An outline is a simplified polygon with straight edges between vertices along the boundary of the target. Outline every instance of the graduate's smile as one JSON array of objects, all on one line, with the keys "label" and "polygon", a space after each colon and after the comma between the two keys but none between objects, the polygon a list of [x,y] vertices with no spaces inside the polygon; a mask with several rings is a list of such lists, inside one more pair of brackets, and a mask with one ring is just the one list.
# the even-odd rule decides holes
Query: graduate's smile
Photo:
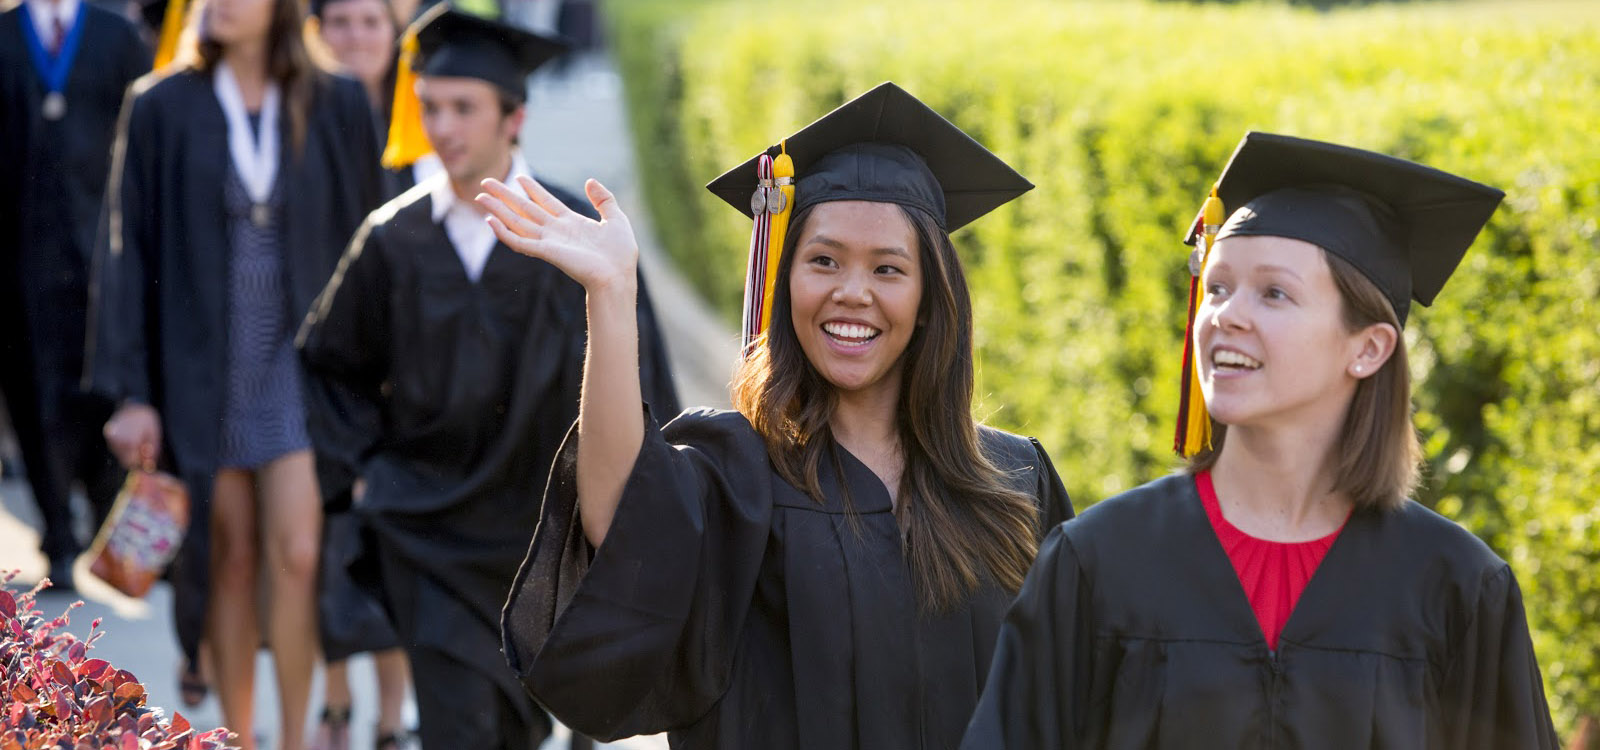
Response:
[{"label": "graduate's smile", "polygon": [[1215,377],[1227,378],[1232,377],[1240,377],[1263,368],[1262,362],[1238,349],[1224,345],[1213,346],[1210,359],[1212,372]]},{"label": "graduate's smile", "polygon": [[832,320],[822,324],[821,328],[828,337],[831,342],[848,352],[861,350],[878,338],[882,334],[882,330],[867,323],[847,320]]}]

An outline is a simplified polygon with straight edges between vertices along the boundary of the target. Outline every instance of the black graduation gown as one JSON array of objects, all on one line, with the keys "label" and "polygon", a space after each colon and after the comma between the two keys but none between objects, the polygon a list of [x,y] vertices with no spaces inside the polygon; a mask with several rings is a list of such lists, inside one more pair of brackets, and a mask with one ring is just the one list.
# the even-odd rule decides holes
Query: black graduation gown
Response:
[{"label": "black graduation gown", "polygon": [[1507,564],[1462,528],[1413,502],[1396,511],[1353,513],[1304,591],[1281,634],[1277,653],[1270,652],[1237,575],[1208,521],[1192,477],[1178,474],[1102,502],[1050,534],[1002,629],[989,682],[962,746],[969,750],[1056,748],[1390,748],[1454,750],[1558,747],[1515,580]]},{"label": "black graduation gown", "polygon": [[[674,748],[885,750],[955,747],[984,684],[995,636],[1011,594],[985,583],[958,608],[940,615],[920,615],[888,491],[871,470],[835,444],[843,478],[824,460],[820,476],[827,503],[819,504],[776,474],[759,435],[738,412],[690,411],[658,430],[651,422],[605,542],[598,550],[589,545],[577,519],[575,480],[576,439],[570,437],[553,470],[539,529],[504,614],[505,654],[531,693],[568,726],[601,740],[667,730]],[[1038,442],[981,427],[982,448],[1023,490],[1039,499],[1042,529],[1071,516],[1069,497]],[[842,487],[848,487],[857,517],[846,516]]]},{"label": "black graduation gown", "polygon": [[[177,630],[181,642],[192,659],[203,627],[209,551],[209,500],[218,459],[227,359],[228,238],[222,195],[230,160],[225,119],[209,74],[187,68],[170,74],[155,73],[133,84],[123,113],[107,196],[108,228],[97,250],[88,379],[93,389],[115,400],[134,399],[154,405],[162,416],[166,459],[190,487],[192,509],[190,528],[178,564]],[[325,74],[318,77],[301,150],[296,154],[284,117],[283,160],[277,179],[287,180],[282,214],[288,303],[294,316],[303,316],[332,273],[348,241],[380,198],[378,152],[368,99],[354,80]],[[317,430],[315,413],[307,416],[312,430]]]},{"label": "black graduation gown", "polygon": [[[442,651],[494,681],[531,723],[542,721],[499,653],[498,616],[538,518],[537,499],[565,430],[576,419],[586,338],[585,291],[554,267],[496,243],[477,283],[470,281],[443,227],[431,218],[430,180],[387,204],[369,218],[307,320],[300,337],[301,354],[315,375],[315,402],[332,417],[322,421],[329,429],[314,436],[323,451],[356,469],[367,487],[355,509],[382,551],[383,578],[404,577],[413,582],[404,601],[393,601],[397,629],[410,643]],[[643,395],[676,410],[676,395],[647,293],[640,282],[639,322]],[[569,207],[595,218],[588,202],[551,188]]]},{"label": "black graduation gown", "polygon": [[66,117],[51,122],[42,115],[46,86],[29,53],[23,27],[33,21],[25,4],[0,14],[0,280],[0,331],[0,376],[29,471],[30,483],[47,521],[45,545],[49,554],[70,554],[79,549],[70,534],[69,490],[74,475],[82,472],[95,504],[103,506],[116,488],[116,470],[92,470],[110,459],[98,445],[99,425],[86,423],[105,417],[101,407],[80,401],[90,261],[118,114],[126,87],[150,68],[150,55],[130,21],[98,7],[84,4],[78,23],[80,38],[65,85]]}]

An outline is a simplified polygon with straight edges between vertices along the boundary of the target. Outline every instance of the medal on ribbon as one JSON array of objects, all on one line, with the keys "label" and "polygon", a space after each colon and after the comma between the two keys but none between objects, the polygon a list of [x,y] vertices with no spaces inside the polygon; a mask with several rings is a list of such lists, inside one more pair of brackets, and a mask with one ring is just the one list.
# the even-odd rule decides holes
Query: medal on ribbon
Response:
[{"label": "medal on ribbon", "polygon": [[23,18],[21,23],[24,39],[31,59],[44,85],[45,93],[40,113],[46,121],[58,121],[66,115],[67,103],[64,93],[65,86],[82,37],[85,3],[80,2],[71,26],[55,55],[51,55],[45,48],[31,19]]},{"label": "medal on ribbon", "polygon": [[233,165],[251,202],[250,222],[260,229],[271,224],[272,211],[268,202],[279,164],[279,117],[280,89],[275,81],[268,81],[262,99],[260,114],[259,137],[253,137],[242,93],[233,72],[226,62],[218,62],[214,74],[214,89],[227,122],[229,150]]}]

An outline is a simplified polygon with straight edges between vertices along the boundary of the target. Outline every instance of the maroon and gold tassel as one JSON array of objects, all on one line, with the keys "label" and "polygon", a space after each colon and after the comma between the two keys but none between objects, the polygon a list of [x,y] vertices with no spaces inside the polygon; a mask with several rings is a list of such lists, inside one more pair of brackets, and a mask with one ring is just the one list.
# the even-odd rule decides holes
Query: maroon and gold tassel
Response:
[{"label": "maroon and gold tassel", "polygon": [[784,146],[780,144],[780,154],[775,158],[763,153],[758,160],[758,186],[752,196],[753,229],[749,249],[742,324],[742,350],[745,356],[749,355],[769,324],[777,271],[794,201],[793,164]]},{"label": "maroon and gold tassel", "polygon": [[1211,448],[1211,421],[1202,393],[1194,343],[1194,329],[1198,306],[1204,294],[1201,279],[1215,238],[1225,218],[1224,207],[1213,186],[1190,232],[1189,240],[1194,246],[1189,263],[1191,273],[1184,340],[1179,408],[1175,430],[1174,449],[1180,457],[1188,458],[1201,450]]}]

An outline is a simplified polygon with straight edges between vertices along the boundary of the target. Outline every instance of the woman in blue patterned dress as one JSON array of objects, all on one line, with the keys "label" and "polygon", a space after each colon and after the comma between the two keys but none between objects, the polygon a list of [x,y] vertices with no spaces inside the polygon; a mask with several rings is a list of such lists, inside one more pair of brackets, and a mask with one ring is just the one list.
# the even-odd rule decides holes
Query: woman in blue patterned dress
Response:
[{"label": "woman in blue patterned dress", "polygon": [[322,503],[299,361],[292,345],[299,322],[330,275],[349,237],[380,198],[376,138],[366,94],[356,82],[334,77],[310,53],[302,37],[303,10],[296,0],[204,0],[196,5],[177,61],[133,85],[119,131],[108,198],[108,234],[98,266],[91,374],[92,386],[123,404],[105,428],[109,444],[126,465],[150,464],[158,454],[188,482],[194,502],[191,526],[177,569],[177,626],[187,656],[194,664],[203,633],[209,648],[225,722],[251,750],[255,652],[264,639],[272,646],[281,717],[278,747],[300,750],[317,647],[314,599]]}]

